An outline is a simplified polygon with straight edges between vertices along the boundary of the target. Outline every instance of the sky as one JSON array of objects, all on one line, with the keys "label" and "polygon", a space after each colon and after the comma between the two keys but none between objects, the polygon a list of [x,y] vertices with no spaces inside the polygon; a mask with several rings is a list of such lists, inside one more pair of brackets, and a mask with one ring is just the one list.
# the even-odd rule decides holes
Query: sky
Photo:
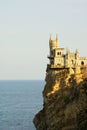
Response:
[{"label": "sky", "polygon": [[54,40],[56,36],[56,34],[58,34],[60,47],[69,48],[73,53],[77,48],[81,55],[82,56],[87,56],[87,47],[86,49],[87,39],[87,0],[4,0],[0,1],[0,80],[43,80],[45,79],[47,63],[48,65],[49,61],[46,56],[49,55],[49,37],[51,33],[53,38]]}]

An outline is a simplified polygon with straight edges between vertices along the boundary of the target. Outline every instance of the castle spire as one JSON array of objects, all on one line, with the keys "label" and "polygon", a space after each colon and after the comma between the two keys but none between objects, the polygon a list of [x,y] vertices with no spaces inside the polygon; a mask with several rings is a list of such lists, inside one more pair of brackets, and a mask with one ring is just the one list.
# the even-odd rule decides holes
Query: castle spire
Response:
[{"label": "castle spire", "polygon": [[78,49],[76,49],[76,54],[78,54]]},{"label": "castle spire", "polygon": [[56,34],[56,40],[58,40],[58,34]]},{"label": "castle spire", "polygon": [[56,34],[56,40],[57,46],[59,42],[58,35],[58,34]]},{"label": "castle spire", "polygon": [[56,39],[54,40],[52,39],[52,35],[50,34],[49,42],[49,46],[52,51],[53,49],[57,48],[58,40],[58,36],[56,34]]},{"label": "castle spire", "polygon": [[53,40],[52,39],[52,34],[50,34],[50,38],[49,41]]}]

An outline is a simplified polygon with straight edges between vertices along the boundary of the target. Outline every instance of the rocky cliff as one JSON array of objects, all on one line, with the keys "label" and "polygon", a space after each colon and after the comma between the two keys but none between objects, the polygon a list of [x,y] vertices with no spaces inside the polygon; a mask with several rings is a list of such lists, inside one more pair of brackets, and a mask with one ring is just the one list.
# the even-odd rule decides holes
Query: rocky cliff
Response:
[{"label": "rocky cliff", "polygon": [[70,69],[72,68],[66,69],[53,70],[49,69],[46,74],[46,84],[43,91],[43,109],[38,113],[36,115],[33,121],[35,126],[37,130],[87,130],[87,67],[82,67],[84,68],[77,68],[76,70]]}]

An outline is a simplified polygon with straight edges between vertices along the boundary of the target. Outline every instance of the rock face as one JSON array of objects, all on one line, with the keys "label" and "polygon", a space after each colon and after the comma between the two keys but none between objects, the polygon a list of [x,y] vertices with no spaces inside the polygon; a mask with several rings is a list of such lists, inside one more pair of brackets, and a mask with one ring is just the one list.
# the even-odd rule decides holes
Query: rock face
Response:
[{"label": "rock face", "polygon": [[43,91],[43,109],[38,113],[36,115],[33,121],[35,126],[37,130],[87,130],[87,67],[83,67],[85,68],[77,68],[78,70],[69,69],[51,70],[51,69],[47,71],[46,78],[46,84]]}]

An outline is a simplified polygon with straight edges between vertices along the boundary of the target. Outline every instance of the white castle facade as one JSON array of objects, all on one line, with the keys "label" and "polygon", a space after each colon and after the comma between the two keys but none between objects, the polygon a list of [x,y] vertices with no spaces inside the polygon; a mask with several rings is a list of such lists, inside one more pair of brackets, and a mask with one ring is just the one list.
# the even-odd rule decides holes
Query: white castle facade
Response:
[{"label": "white castle facade", "polygon": [[57,35],[56,38],[57,39],[53,40],[51,35],[49,41],[50,55],[48,57],[50,61],[49,65],[48,63],[48,68],[53,69],[57,69],[61,68],[59,69],[66,68],[73,68],[73,69],[77,67],[83,67],[87,65],[87,57],[81,57],[77,49],[75,53],[71,53],[67,48],[66,53],[64,48],[60,48],[59,45],[59,41]]}]

